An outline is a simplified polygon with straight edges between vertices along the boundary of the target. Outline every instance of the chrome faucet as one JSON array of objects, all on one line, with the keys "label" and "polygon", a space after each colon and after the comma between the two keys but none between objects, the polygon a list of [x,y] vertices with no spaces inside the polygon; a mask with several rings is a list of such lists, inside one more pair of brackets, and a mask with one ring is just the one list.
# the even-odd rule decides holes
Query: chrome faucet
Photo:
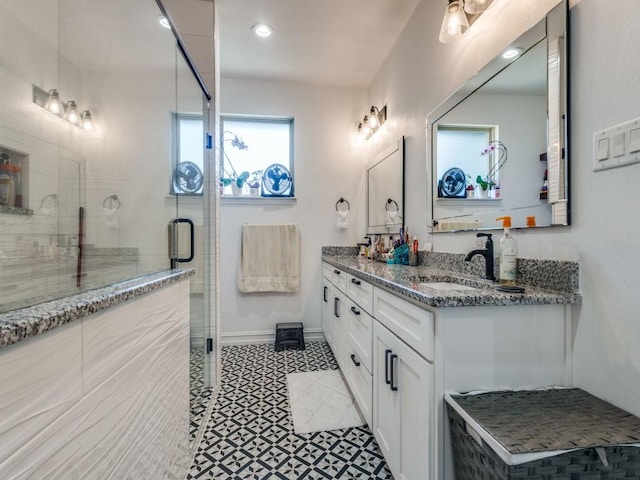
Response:
[{"label": "chrome faucet", "polygon": [[479,255],[483,256],[485,260],[485,278],[492,281],[496,281],[494,273],[494,253],[493,255],[494,247],[492,238],[492,234],[482,233],[477,233],[477,237],[488,237],[484,249],[478,249],[470,251],[465,257],[465,261],[470,261],[474,256]]}]

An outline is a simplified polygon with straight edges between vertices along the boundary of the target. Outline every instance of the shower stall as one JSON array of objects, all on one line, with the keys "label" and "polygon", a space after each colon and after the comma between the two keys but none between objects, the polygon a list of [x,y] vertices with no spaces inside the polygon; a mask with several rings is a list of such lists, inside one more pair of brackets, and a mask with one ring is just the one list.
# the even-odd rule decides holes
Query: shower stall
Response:
[{"label": "shower stall", "polygon": [[[97,0],[0,0],[0,88],[2,100],[0,110],[0,314],[173,267],[196,269],[191,281],[191,303],[180,308],[189,309],[191,317],[191,347],[194,353],[193,387],[208,387],[214,381],[215,365],[212,337],[213,257],[215,214],[211,214],[214,154],[207,139],[215,126],[211,96],[193,64],[179,33],[158,23],[167,14],[162,3],[151,0],[108,2]],[[213,38],[213,2],[197,2],[208,16]]]}]

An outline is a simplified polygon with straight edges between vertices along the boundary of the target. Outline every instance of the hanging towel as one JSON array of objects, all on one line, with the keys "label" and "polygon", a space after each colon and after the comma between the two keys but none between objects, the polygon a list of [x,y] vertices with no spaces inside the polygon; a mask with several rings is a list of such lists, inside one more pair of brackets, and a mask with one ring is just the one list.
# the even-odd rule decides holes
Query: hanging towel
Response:
[{"label": "hanging towel", "polygon": [[242,232],[241,266],[238,281],[238,288],[242,293],[257,292],[296,292],[299,288],[299,262],[298,229],[296,225],[244,225]]}]

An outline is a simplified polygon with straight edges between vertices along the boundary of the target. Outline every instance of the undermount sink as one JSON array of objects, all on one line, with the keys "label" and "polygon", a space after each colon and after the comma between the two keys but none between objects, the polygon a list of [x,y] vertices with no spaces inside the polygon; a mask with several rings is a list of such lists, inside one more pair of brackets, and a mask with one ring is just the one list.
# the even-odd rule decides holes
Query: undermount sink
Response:
[{"label": "undermount sink", "polygon": [[422,282],[418,285],[425,287],[437,290],[448,290],[465,291],[475,290],[479,289],[476,287],[450,282]]}]

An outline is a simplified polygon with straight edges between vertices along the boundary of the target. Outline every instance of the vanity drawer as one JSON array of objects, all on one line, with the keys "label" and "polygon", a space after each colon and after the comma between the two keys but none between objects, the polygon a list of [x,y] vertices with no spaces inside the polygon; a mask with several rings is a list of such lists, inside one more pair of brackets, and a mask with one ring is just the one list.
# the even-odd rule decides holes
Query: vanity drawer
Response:
[{"label": "vanity drawer", "polygon": [[426,359],[433,362],[434,356],[434,314],[381,289],[376,287],[374,291],[374,317]]},{"label": "vanity drawer", "polygon": [[358,278],[350,274],[347,274],[347,281],[346,283],[347,295],[365,311],[370,314],[372,313],[373,299],[373,286],[369,283]]},{"label": "vanity drawer", "polygon": [[347,383],[364,419],[371,428],[372,423],[372,399],[373,395],[372,384],[372,374],[364,368],[364,364],[348,339],[347,344],[347,362],[343,371]]},{"label": "vanity drawer", "polygon": [[331,265],[327,263],[323,263],[323,276],[326,278],[334,285],[343,292],[346,292],[347,274],[342,270]]},{"label": "vanity drawer", "polygon": [[352,301],[348,301],[346,331],[348,341],[366,369],[370,374],[372,371],[372,349],[373,327],[373,318]]}]

